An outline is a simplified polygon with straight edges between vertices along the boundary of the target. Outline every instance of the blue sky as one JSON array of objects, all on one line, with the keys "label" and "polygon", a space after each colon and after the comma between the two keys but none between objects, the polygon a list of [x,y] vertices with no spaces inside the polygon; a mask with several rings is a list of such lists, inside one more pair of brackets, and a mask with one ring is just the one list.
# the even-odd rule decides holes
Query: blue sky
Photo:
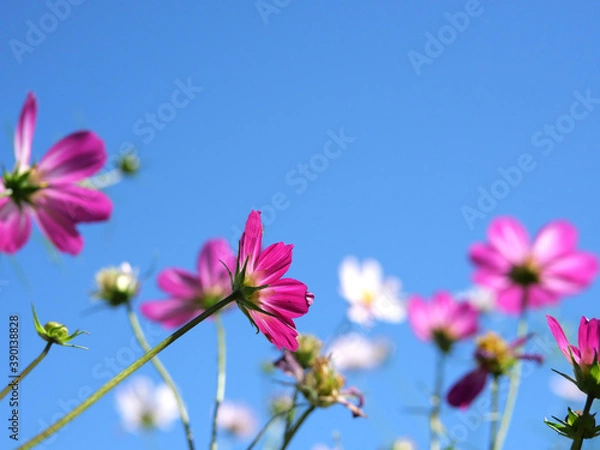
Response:
[{"label": "blue sky", "polygon": [[[103,384],[93,369],[128,345],[131,334],[123,311],[102,310],[90,313],[93,276],[97,268],[127,260],[140,268],[193,267],[199,247],[206,238],[223,235],[234,243],[250,209],[264,209],[266,242],[285,241],[296,245],[291,275],[307,283],[317,297],[309,315],[298,321],[299,329],[330,339],[345,315],[345,304],[338,294],[337,267],[344,256],[375,257],[389,274],[400,277],[406,291],[428,295],[439,289],[458,291],[470,286],[471,268],[465,256],[469,244],[481,238],[494,215],[516,215],[533,231],[554,218],[567,218],[579,227],[581,247],[600,254],[600,216],[597,212],[600,103],[598,5],[591,2],[572,4],[557,1],[511,4],[488,1],[442,1],[424,5],[414,2],[324,2],[317,5],[299,1],[229,2],[100,2],[91,0],[68,3],[59,1],[10,3],[0,18],[0,76],[4,87],[0,115],[6,134],[0,163],[12,168],[12,132],[27,91],[35,91],[40,107],[33,151],[38,160],[55,140],[82,127],[94,130],[104,139],[110,156],[134,145],[145,165],[138,178],[107,189],[116,208],[109,224],[81,226],[87,245],[78,258],[48,254],[38,231],[18,256],[0,258],[0,316],[21,315],[21,361],[31,360],[44,346],[30,326],[30,303],[34,301],[42,320],[55,320],[93,332],[80,340],[89,352],[57,348],[22,385],[21,438],[31,437],[80,394]],[[426,419],[406,413],[406,407],[427,405],[425,381],[432,380],[433,351],[413,337],[407,325],[377,325],[368,335],[388,335],[397,346],[393,360],[379,372],[349,379],[367,393],[367,420],[352,420],[341,406],[317,412],[291,447],[303,450],[318,442],[331,443],[331,430],[338,430],[347,449],[378,448],[398,436],[410,436],[423,445],[427,439]],[[205,323],[162,354],[188,401],[199,449],[206,441],[215,380],[215,327]],[[234,312],[226,318],[229,354],[228,398],[243,399],[259,410],[271,389],[277,388],[260,375],[260,363],[278,355],[262,336],[255,336],[243,315]],[[85,439],[87,449],[184,448],[183,435],[178,427],[139,443],[121,430],[110,394],[62,432],[48,448],[77,449]],[[536,448],[548,448],[555,438],[542,422],[544,416],[564,414],[565,404],[547,393],[551,366],[567,370],[566,363],[549,348],[550,360],[525,380],[506,448],[517,448],[524,439]],[[583,315],[595,315],[599,289],[597,284],[576,299],[567,299],[555,313],[573,322]],[[468,368],[471,347],[466,344],[452,361],[448,384]],[[467,448],[481,448],[486,440],[487,426],[474,426]],[[152,278],[143,287],[141,299],[161,298]],[[516,325],[511,318],[489,322],[511,336]],[[531,316],[540,337],[547,338],[542,311]],[[448,425],[464,423],[465,415],[449,412]],[[158,327],[148,324],[155,343],[167,333]],[[141,371],[156,378],[150,365]],[[223,449],[238,447],[224,440]],[[3,447],[11,444],[2,434]]]}]

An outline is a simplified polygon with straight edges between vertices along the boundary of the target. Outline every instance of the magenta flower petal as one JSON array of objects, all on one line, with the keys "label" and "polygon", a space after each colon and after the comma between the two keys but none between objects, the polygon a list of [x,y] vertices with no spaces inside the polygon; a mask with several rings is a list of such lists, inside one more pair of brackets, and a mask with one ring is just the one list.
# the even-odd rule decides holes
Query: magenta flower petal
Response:
[{"label": "magenta flower petal", "polygon": [[308,312],[310,306],[307,297],[307,288],[305,284],[294,279],[284,278],[273,282],[261,293],[261,300],[265,311],[275,313],[287,319],[300,317]]},{"label": "magenta flower petal", "polygon": [[539,264],[544,265],[564,255],[574,251],[577,241],[577,231],[571,224],[565,221],[554,221],[543,227],[535,238],[532,248],[532,254]]},{"label": "magenta flower petal", "polygon": [[31,156],[31,149],[35,127],[37,114],[37,102],[34,94],[31,91],[28,95],[23,107],[17,126],[14,138],[14,148],[17,167],[22,170],[29,167]]},{"label": "magenta flower petal", "polygon": [[180,298],[193,298],[199,295],[201,288],[200,282],[197,276],[185,270],[176,268],[170,268],[164,270],[159,274],[157,283],[162,290],[175,297]]},{"label": "magenta flower petal", "polygon": [[495,272],[500,271],[506,271],[510,269],[510,262],[494,249],[487,245],[482,243],[476,243],[470,246],[469,253],[470,259],[478,266],[483,269],[487,269]]},{"label": "magenta flower petal", "polygon": [[287,245],[280,242],[271,245],[262,251],[260,255],[256,260],[256,264],[254,268],[257,276],[256,282],[260,285],[265,285],[270,284],[274,281],[279,279],[286,273],[290,266],[292,261],[292,255],[293,245]]},{"label": "magenta flower petal", "polygon": [[598,336],[597,319],[588,320],[586,317],[581,317],[578,335],[578,343],[582,364],[589,365],[593,364],[597,352],[599,335]]},{"label": "magenta flower petal", "polygon": [[413,295],[408,301],[408,316],[409,322],[413,331],[418,338],[424,341],[428,341],[432,338],[429,311],[427,304],[423,298],[417,295]]},{"label": "magenta flower petal", "polygon": [[298,334],[292,320],[281,317],[275,317],[267,315],[257,311],[248,311],[248,312],[256,324],[262,334],[274,345],[280,350],[286,348],[293,352],[298,349],[298,345],[297,338]]},{"label": "magenta flower petal", "polygon": [[555,281],[558,279],[566,283],[571,283],[579,285],[579,291],[588,286],[593,280],[597,276],[599,267],[598,262],[598,258],[593,254],[585,252],[575,252],[561,257],[548,264],[544,272],[544,281],[549,280]]},{"label": "magenta flower petal", "polygon": [[537,308],[556,305],[559,301],[559,296],[556,292],[544,285],[544,286],[533,285],[527,289],[527,307]]},{"label": "magenta flower petal", "polygon": [[487,381],[488,371],[481,367],[479,367],[466,375],[461,379],[452,387],[447,396],[448,403],[452,406],[462,408],[467,408],[473,401],[483,390]]},{"label": "magenta flower petal", "polygon": [[93,132],[83,131],[69,135],[53,145],[41,160],[38,167],[42,180],[52,184],[73,183],[95,174],[104,167],[107,157],[103,141]]},{"label": "magenta flower petal", "polygon": [[550,330],[554,337],[560,349],[567,359],[571,364],[573,363],[572,358],[570,352],[570,347],[568,341],[564,332],[558,321],[553,317],[547,314],[547,320]]},{"label": "magenta flower petal", "polygon": [[511,286],[497,293],[497,298],[496,303],[499,309],[507,313],[512,314],[518,314],[522,311],[523,293],[523,289],[518,286]]},{"label": "magenta flower petal", "polygon": [[40,227],[44,234],[54,245],[58,249],[63,252],[73,255],[79,254],[83,247],[83,239],[76,229],[74,221],[68,210],[65,209],[63,204],[57,202],[53,202],[49,197],[44,197],[42,201],[38,198],[34,212]]},{"label": "magenta flower petal", "polygon": [[27,241],[31,232],[31,222],[29,214],[26,210],[21,210],[8,198],[5,197],[0,200],[0,251],[13,254],[21,248]]},{"label": "magenta flower petal", "polygon": [[526,230],[518,221],[510,217],[498,217],[491,224],[488,231],[488,236],[490,243],[494,249],[512,263],[521,263],[526,256],[529,249],[529,238]]},{"label": "magenta flower petal", "polygon": [[145,317],[149,319],[160,323],[164,326],[168,328],[178,327],[186,323],[201,313],[202,310],[190,308],[190,302],[185,299],[177,298],[170,298],[172,299],[148,301],[140,305],[140,310]]},{"label": "magenta flower petal", "polygon": [[108,196],[103,192],[74,185],[61,185],[59,189],[52,187],[43,190],[41,195],[54,204],[61,204],[58,208],[67,212],[74,222],[89,222],[104,221],[110,218],[112,211],[112,203]]},{"label": "magenta flower petal", "polygon": [[259,255],[261,250],[263,229],[260,214],[261,213],[253,210],[249,215],[246,223],[245,228],[240,240],[239,253],[239,257],[238,259],[241,266],[247,263],[247,269],[250,273],[254,270],[255,262]]},{"label": "magenta flower petal", "polygon": [[220,290],[230,288],[230,278],[225,266],[233,273],[235,270],[235,256],[228,243],[225,239],[221,238],[208,240],[202,248],[198,258],[197,269],[198,271],[200,284],[204,290],[215,290],[214,287],[219,286]]}]

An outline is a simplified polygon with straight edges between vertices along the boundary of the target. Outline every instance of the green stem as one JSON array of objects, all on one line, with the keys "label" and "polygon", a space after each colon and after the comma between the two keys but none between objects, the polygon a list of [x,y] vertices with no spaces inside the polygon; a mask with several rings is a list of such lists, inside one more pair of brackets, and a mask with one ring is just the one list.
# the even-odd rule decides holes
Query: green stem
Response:
[{"label": "green stem", "polygon": [[282,411],[274,415],[264,426],[259,432],[246,450],[252,450],[262,437],[271,424],[275,422],[279,418],[287,414],[295,408],[295,405],[290,408],[290,410]]},{"label": "green stem", "polygon": [[300,427],[310,414],[315,410],[315,406],[311,405],[311,406],[307,408],[291,430],[287,433],[286,433],[284,441],[282,445],[281,450],[285,450]]},{"label": "green stem", "polygon": [[[157,371],[171,390],[176,400],[177,406],[184,430],[189,449],[194,450],[194,446],[193,435],[189,419],[188,413],[182,398],[172,378],[167,370],[158,357],[158,356],[151,359],[151,361]],[[145,352],[149,352],[151,348],[145,337],[136,314],[134,312],[130,302],[127,302],[127,312],[130,323],[135,336]]]},{"label": "green stem", "polygon": [[442,392],[446,357],[446,352],[440,351],[439,350],[437,358],[435,381],[434,391],[431,400],[432,406],[429,417],[430,441],[430,450],[440,450],[440,438],[441,424],[440,419],[441,397]]},{"label": "green stem", "polygon": [[217,450],[217,426],[218,412],[221,404],[224,398],[226,382],[226,349],[225,330],[219,314],[216,314],[214,318],[217,331],[218,357],[218,367],[217,386],[212,426],[212,435],[210,449],[213,450]]},{"label": "green stem", "polygon": [[584,408],[579,420],[579,427],[577,431],[577,435],[572,444],[571,450],[581,450],[582,448],[584,438],[585,428],[583,425],[584,421],[583,418],[588,416],[592,405],[595,398],[591,395],[588,395]]},{"label": "green stem", "polygon": [[[517,397],[521,374],[522,361],[518,359],[509,377],[510,386],[501,421],[500,427],[496,437],[494,450],[502,450],[506,436],[512,419]],[[526,315],[528,294],[526,288],[523,295],[521,315],[517,327],[517,339],[524,337],[527,334],[528,326]]]},{"label": "green stem", "polygon": [[491,387],[491,395],[492,399],[490,433],[490,450],[496,450],[496,442],[498,430],[499,408],[499,377],[494,375]]},{"label": "green stem", "polygon": [[43,350],[39,356],[34,360],[10,383],[0,392],[0,400],[4,398],[11,390],[13,386],[17,385],[38,365],[45,357],[48,353],[53,343],[54,342],[48,342]]},{"label": "green stem", "polygon": [[183,326],[161,342],[125,369],[110,380],[78,406],[52,425],[21,446],[16,450],[26,450],[30,449],[50,436],[66,425],[86,410],[121,382],[141,367],[159,353],[204,320],[231,302],[236,300],[239,294],[234,292]]},{"label": "green stem", "polygon": [[295,407],[297,400],[297,399],[299,392],[297,385],[294,389],[294,393],[292,399],[292,406],[289,410],[286,417],[285,426],[285,433],[287,434],[289,431],[294,417]]}]

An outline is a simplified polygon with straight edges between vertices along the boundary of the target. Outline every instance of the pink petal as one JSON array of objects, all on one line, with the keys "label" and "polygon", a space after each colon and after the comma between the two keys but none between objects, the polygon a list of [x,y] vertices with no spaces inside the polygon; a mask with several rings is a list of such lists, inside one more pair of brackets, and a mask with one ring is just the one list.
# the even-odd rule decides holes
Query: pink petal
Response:
[{"label": "pink petal", "polygon": [[594,358],[596,354],[595,348],[598,342],[598,331],[595,323],[593,323],[583,316],[580,321],[578,333],[578,345],[581,357],[581,361],[583,364],[590,365],[594,362]]},{"label": "pink petal", "polygon": [[59,185],[43,189],[40,194],[56,205],[56,207],[67,212],[74,222],[91,222],[104,221],[110,218],[112,211],[112,203],[108,196],[103,192],[74,185]]},{"label": "pink petal", "polygon": [[95,174],[102,169],[106,161],[107,157],[103,142],[94,132],[82,131],[70,135],[64,138],[52,146],[39,163],[38,167],[42,180],[52,184],[57,183],[70,183],[79,181]]},{"label": "pink petal", "polygon": [[476,308],[469,303],[459,303],[450,317],[448,327],[455,339],[464,339],[473,335],[478,331],[478,312]]},{"label": "pink petal", "polygon": [[543,270],[542,279],[545,285],[561,294],[573,294],[579,292],[590,284],[597,275],[599,267],[598,263],[598,259],[594,254],[583,252],[575,252],[556,259]]},{"label": "pink petal", "polygon": [[499,309],[507,313],[512,314],[519,314],[522,310],[522,306],[524,291],[522,287],[516,286],[512,286],[497,293],[497,301],[496,303]]},{"label": "pink petal", "polygon": [[257,260],[254,268],[255,280],[258,285],[269,285],[276,280],[278,280],[286,273],[290,266],[292,261],[292,255],[293,245],[286,245],[280,242],[269,246],[261,253]]},{"label": "pink petal", "polygon": [[512,263],[521,263],[527,255],[529,251],[529,238],[526,229],[516,219],[509,217],[501,217],[494,220],[491,224],[488,230],[488,238],[492,247],[505,258]]},{"label": "pink petal", "polygon": [[185,270],[176,268],[169,268],[164,270],[159,274],[157,282],[158,285],[161,289],[174,297],[185,299],[192,299],[201,295],[201,286],[200,281],[197,276]]},{"label": "pink petal", "polygon": [[178,327],[186,323],[204,311],[195,307],[194,303],[186,299],[176,298],[170,298],[172,299],[148,301],[140,305],[140,310],[145,317],[153,321],[161,323],[164,327],[171,328]]},{"label": "pink petal", "polygon": [[309,303],[307,300],[307,288],[305,284],[294,279],[284,278],[271,283],[269,287],[259,292],[261,307],[266,311],[277,315],[287,319],[297,318],[307,313],[309,309]]},{"label": "pink petal", "polygon": [[511,282],[507,275],[497,272],[493,272],[485,269],[481,269],[476,271],[473,276],[473,279],[476,284],[486,287],[496,292],[501,291],[511,286]]},{"label": "pink petal", "polygon": [[260,253],[262,241],[263,228],[259,212],[252,210],[246,222],[245,229],[240,240],[238,261],[240,265],[240,270],[247,262],[247,268],[250,273],[254,270],[255,262]]},{"label": "pink petal", "polygon": [[428,305],[419,295],[414,295],[408,299],[408,319],[413,331],[418,338],[424,341],[429,341],[432,337],[432,330]]},{"label": "pink petal", "polygon": [[447,396],[448,403],[452,406],[462,408],[467,408],[480,393],[481,393],[485,386],[488,374],[488,373],[485,369],[480,367],[467,374],[452,387]]},{"label": "pink petal", "polygon": [[572,252],[575,248],[577,241],[577,231],[573,225],[565,221],[554,221],[542,228],[534,240],[532,249],[532,253],[537,263],[542,266],[553,261],[556,258]]},{"label": "pink petal", "polygon": [[491,272],[496,272],[505,273],[509,271],[511,264],[505,257],[493,248],[483,243],[474,243],[469,250],[469,255],[472,262],[478,266]]},{"label": "pink petal", "polygon": [[27,208],[24,206],[22,211],[9,197],[5,197],[0,200],[0,251],[12,254],[22,248],[29,238],[31,231],[31,222]]},{"label": "pink petal", "polygon": [[31,149],[37,114],[37,103],[35,95],[31,92],[29,92],[22,109],[20,117],[17,126],[14,139],[14,149],[18,169],[25,169],[29,167],[31,156]]},{"label": "pink petal", "polygon": [[559,323],[553,316],[547,315],[547,320],[550,330],[554,337],[560,349],[570,363],[573,364],[572,360],[571,355],[569,351],[569,344],[565,334],[562,328]]},{"label": "pink petal", "polygon": [[230,281],[229,274],[226,267],[233,273],[235,270],[235,257],[228,243],[225,239],[219,238],[208,240],[204,245],[199,255],[197,266],[200,283],[204,292],[230,290]]},{"label": "pink petal", "polygon": [[83,239],[75,228],[76,223],[65,204],[61,202],[57,202],[47,196],[36,196],[35,203],[34,213],[40,227],[44,234],[54,245],[60,251],[74,255],[76,255],[83,249]]},{"label": "pink petal", "polygon": [[298,347],[297,338],[298,334],[292,321],[288,319],[274,317],[252,310],[248,312],[260,330],[270,342],[274,344],[279,350],[286,348],[292,352],[296,351]]},{"label": "pink petal", "polygon": [[543,286],[536,285],[532,285],[528,287],[527,291],[527,308],[537,308],[555,305],[558,303],[560,297],[554,291],[550,289],[544,284]]}]

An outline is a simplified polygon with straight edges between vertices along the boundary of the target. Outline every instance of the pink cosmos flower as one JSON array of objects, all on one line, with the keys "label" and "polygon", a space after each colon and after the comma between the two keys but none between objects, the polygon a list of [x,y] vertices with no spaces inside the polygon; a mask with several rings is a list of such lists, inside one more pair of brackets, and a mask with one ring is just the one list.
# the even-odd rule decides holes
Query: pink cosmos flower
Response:
[{"label": "pink cosmos flower", "polygon": [[37,113],[37,102],[33,93],[29,93],[22,110],[16,130],[14,144],[16,163],[13,172],[4,174],[0,184],[0,251],[13,254],[27,242],[31,231],[31,217],[34,217],[44,234],[60,251],[74,255],[78,254],[83,248],[83,240],[75,226],[81,222],[95,222],[108,220],[112,211],[112,203],[104,193],[79,186],[78,182],[97,173],[104,165],[107,158],[103,141],[92,132],[82,131],[71,134],[54,144],[38,164],[31,164],[31,148]]},{"label": "pink cosmos flower", "polygon": [[582,392],[592,395],[596,398],[600,398],[600,364],[598,360],[600,356],[600,320],[595,318],[590,320],[584,317],[581,318],[578,333],[578,346],[570,345],[561,326],[555,318],[548,315],[547,320],[551,331],[556,340],[559,347],[571,365],[573,365],[575,374],[575,380],[572,380],[579,388]]},{"label": "pink cosmos flower", "polygon": [[314,297],[307,289],[306,285],[298,280],[282,277],[291,266],[293,245],[287,245],[281,242],[271,245],[265,249],[261,249],[263,229],[259,211],[251,211],[240,241],[234,285],[234,289],[244,297],[236,302],[254,325],[279,349],[286,348],[295,352],[298,347],[296,326],[293,320],[307,313]]},{"label": "pink cosmos flower", "polygon": [[493,221],[488,230],[488,243],[475,243],[470,249],[470,256],[477,268],[474,277],[475,282],[492,289],[497,293],[497,304],[500,309],[509,313],[520,313],[526,307],[538,308],[543,306],[556,304],[561,297],[578,293],[589,285],[598,273],[598,261],[595,255],[576,250],[577,230],[566,221],[554,221],[542,228],[531,244],[527,232],[520,222],[510,217],[500,217]]},{"label": "pink cosmos flower", "polygon": [[417,294],[409,298],[408,315],[409,322],[416,336],[420,339],[426,341],[434,341],[442,351],[448,352],[454,342],[467,338],[475,334],[478,328],[478,312],[472,305],[466,302],[456,302],[449,293],[443,291],[434,294],[432,301],[428,303]]},{"label": "pink cosmos flower", "polygon": [[518,360],[528,360],[540,363],[544,361],[541,355],[533,354],[525,354],[517,352],[518,348],[524,345],[530,336],[520,338],[509,344],[493,332],[489,332],[477,339],[477,348],[475,354],[477,368],[467,374],[456,383],[450,390],[447,396],[447,401],[451,406],[463,408],[467,408],[483,390],[490,375],[496,378],[507,374]]},{"label": "pink cosmos flower", "polygon": [[227,296],[231,293],[231,283],[228,270],[233,271],[235,267],[235,257],[232,250],[226,240],[218,238],[206,241],[200,252],[197,263],[197,273],[195,274],[179,268],[167,268],[158,275],[158,286],[170,296],[165,300],[147,301],[141,305],[141,311],[144,316],[151,320],[159,322],[166,327],[178,327],[186,323]]}]

